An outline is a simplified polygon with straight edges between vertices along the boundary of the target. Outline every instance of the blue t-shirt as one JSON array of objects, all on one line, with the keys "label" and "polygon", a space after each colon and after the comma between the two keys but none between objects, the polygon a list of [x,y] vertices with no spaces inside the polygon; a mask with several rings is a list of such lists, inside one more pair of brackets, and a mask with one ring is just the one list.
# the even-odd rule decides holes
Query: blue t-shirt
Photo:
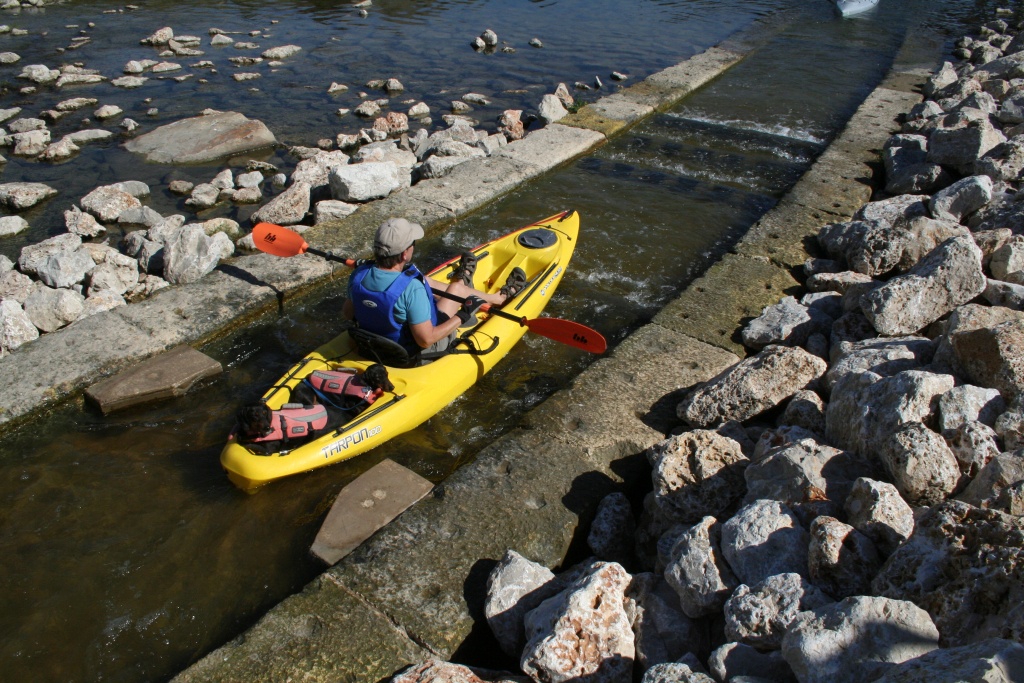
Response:
[{"label": "blue t-shirt", "polygon": [[[427,294],[426,289],[420,281],[413,279],[395,303],[393,314],[396,321],[400,324],[407,323],[413,325],[431,320],[431,307],[433,303]],[[401,272],[384,270],[372,267],[363,281],[363,286],[372,291],[383,292],[391,285]],[[351,289],[351,277],[348,285]]]}]

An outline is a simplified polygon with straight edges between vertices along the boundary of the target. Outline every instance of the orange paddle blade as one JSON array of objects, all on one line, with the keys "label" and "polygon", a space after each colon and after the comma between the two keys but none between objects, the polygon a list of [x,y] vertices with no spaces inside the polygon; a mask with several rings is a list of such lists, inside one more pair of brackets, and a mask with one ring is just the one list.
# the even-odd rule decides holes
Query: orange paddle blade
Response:
[{"label": "orange paddle blade", "polygon": [[256,225],[252,231],[252,235],[256,248],[266,253],[281,257],[289,257],[305,253],[310,248],[301,235],[285,227],[274,224],[263,222]]},{"label": "orange paddle blade", "polygon": [[576,322],[555,318],[524,319],[523,322],[530,331],[559,342],[596,354],[604,353],[608,347],[605,338],[595,330]]}]

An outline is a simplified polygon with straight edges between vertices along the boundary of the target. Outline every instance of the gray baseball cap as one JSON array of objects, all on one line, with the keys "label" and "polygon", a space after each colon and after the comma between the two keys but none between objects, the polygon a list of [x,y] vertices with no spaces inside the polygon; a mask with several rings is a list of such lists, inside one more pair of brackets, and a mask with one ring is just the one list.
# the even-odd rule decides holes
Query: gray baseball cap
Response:
[{"label": "gray baseball cap", "polygon": [[375,256],[380,257],[392,256],[399,254],[412,245],[416,240],[420,239],[425,235],[422,226],[402,218],[392,218],[385,221],[377,230],[373,247]]}]

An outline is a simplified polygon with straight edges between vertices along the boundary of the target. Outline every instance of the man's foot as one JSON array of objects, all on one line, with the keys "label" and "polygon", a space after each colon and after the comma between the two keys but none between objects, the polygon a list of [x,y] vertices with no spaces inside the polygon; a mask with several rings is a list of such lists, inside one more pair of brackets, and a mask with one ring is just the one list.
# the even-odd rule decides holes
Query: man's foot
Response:
[{"label": "man's foot", "polygon": [[507,300],[512,298],[522,291],[525,287],[527,282],[525,271],[519,267],[515,267],[510,273],[505,284],[500,290],[500,294],[504,295]]},{"label": "man's foot", "polygon": [[449,280],[460,280],[468,287],[473,288],[473,279],[478,260],[476,255],[470,252],[464,252],[461,256],[459,261],[449,276]]}]

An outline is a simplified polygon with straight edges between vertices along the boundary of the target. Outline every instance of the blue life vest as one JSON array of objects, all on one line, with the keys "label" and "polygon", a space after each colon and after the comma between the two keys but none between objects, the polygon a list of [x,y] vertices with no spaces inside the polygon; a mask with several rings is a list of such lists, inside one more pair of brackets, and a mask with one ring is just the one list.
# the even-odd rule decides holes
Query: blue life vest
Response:
[{"label": "blue life vest", "polygon": [[411,352],[417,352],[422,350],[413,338],[408,324],[398,323],[394,317],[394,306],[400,297],[413,280],[419,280],[425,288],[430,302],[431,323],[437,326],[437,311],[424,276],[412,264],[404,271],[382,292],[371,291],[362,284],[374,265],[366,264],[357,267],[352,277],[349,293],[353,303],[356,320],[361,328],[396,342]]}]

